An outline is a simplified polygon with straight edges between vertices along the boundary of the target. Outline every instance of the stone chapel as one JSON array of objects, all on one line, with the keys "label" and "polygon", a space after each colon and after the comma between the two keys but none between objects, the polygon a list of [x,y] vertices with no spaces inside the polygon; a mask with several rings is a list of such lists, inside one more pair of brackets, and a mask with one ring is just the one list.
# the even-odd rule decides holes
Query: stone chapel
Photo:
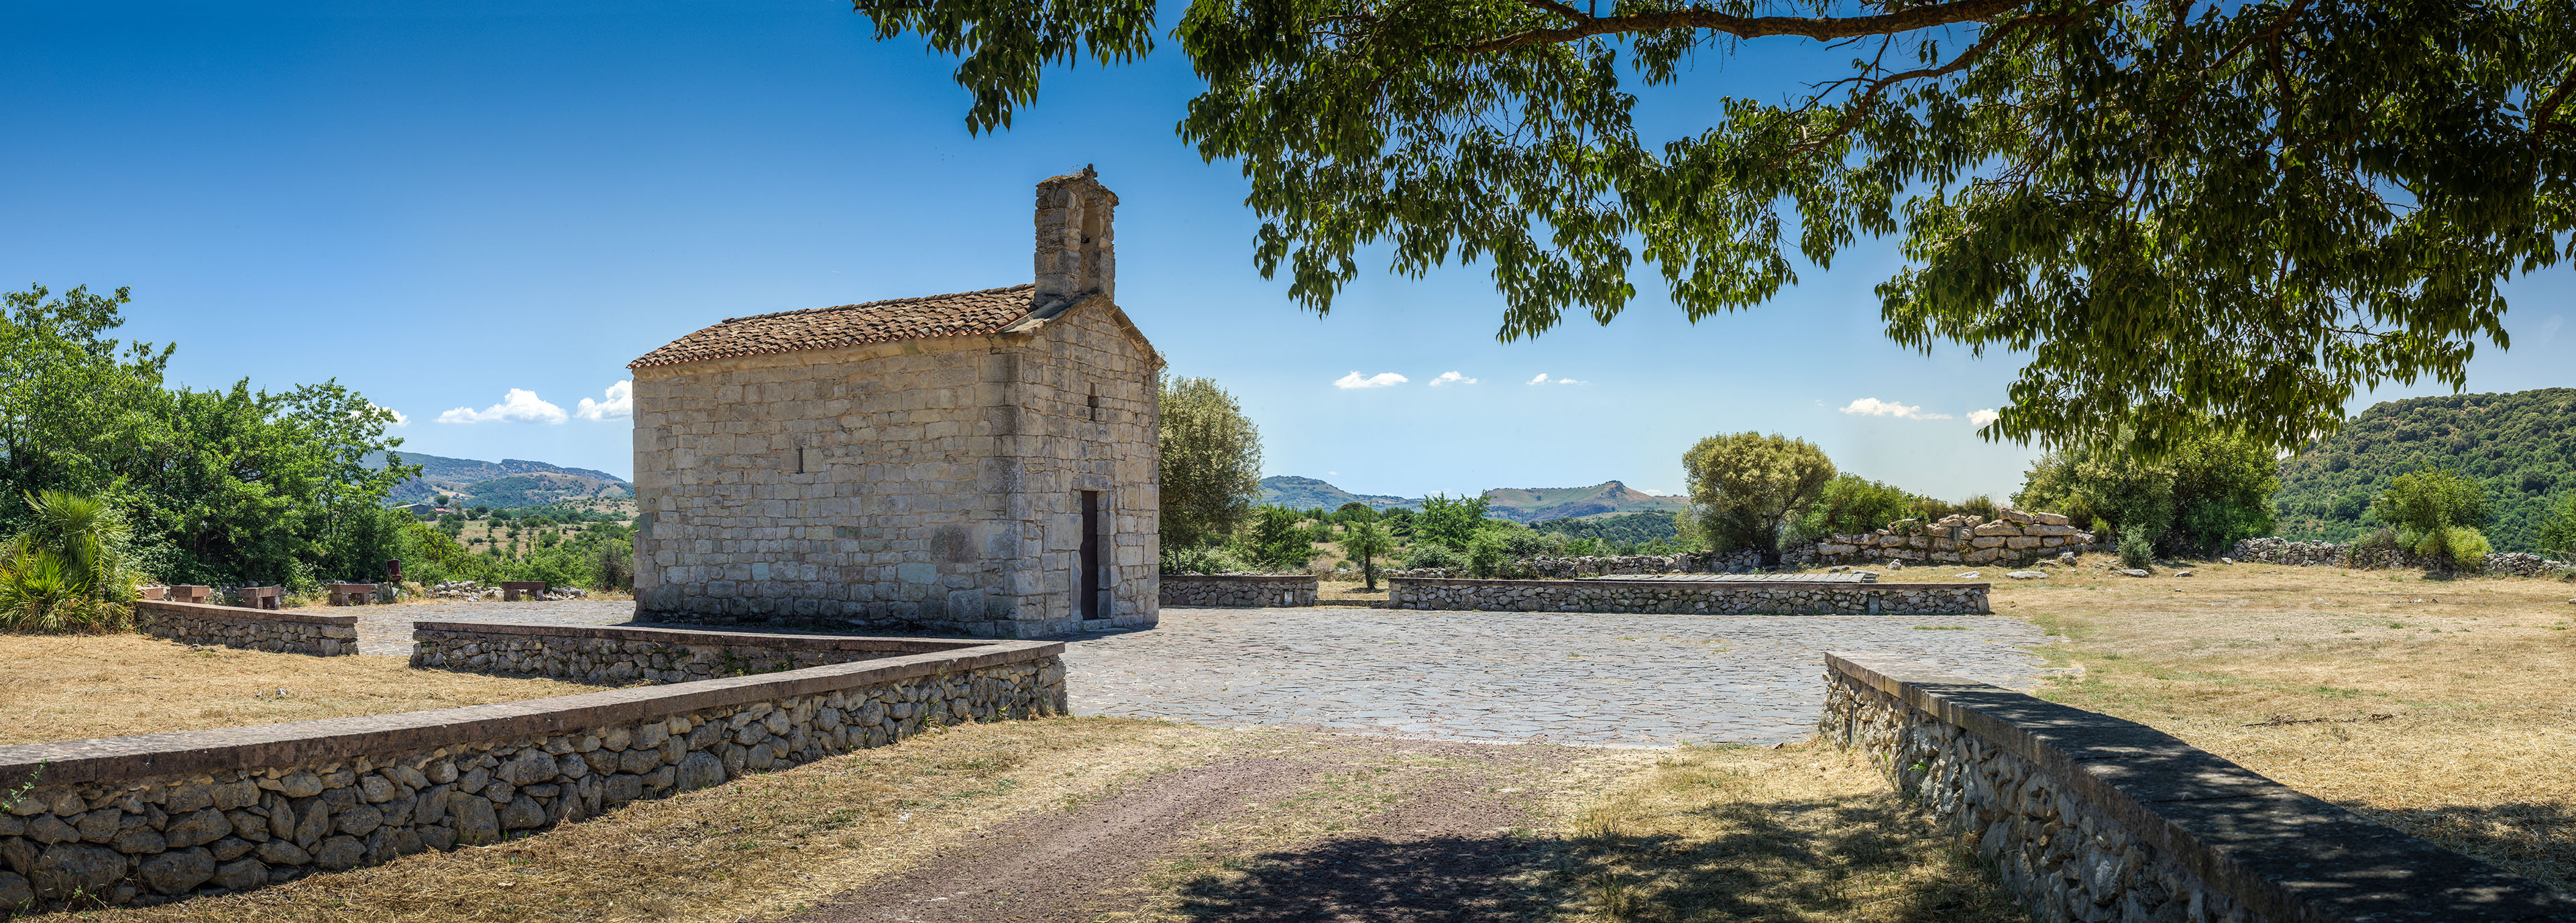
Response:
[{"label": "stone chapel", "polygon": [[1112,217],[1118,198],[1087,169],[1036,186],[1035,284],[731,318],[687,335],[633,361],[634,483],[639,505],[635,581],[638,621],[908,628],[1017,639],[1156,623],[1158,590],[1157,416],[1161,357],[1116,303]]}]

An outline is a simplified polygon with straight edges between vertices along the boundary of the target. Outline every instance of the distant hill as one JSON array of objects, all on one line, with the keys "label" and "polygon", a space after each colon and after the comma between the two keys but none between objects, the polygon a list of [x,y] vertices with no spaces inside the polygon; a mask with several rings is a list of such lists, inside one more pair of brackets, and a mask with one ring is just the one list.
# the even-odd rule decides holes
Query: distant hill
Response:
[{"label": "distant hill", "polygon": [[1259,502],[1302,510],[1320,507],[1329,511],[1351,502],[1358,502],[1380,510],[1398,507],[1419,509],[1423,501],[1417,498],[1411,499],[1386,495],[1363,495],[1353,494],[1318,479],[1296,476],[1274,476],[1261,479]]},{"label": "distant hill", "polygon": [[[403,463],[422,466],[422,475],[395,488],[388,499],[401,502],[425,502],[440,494],[467,498],[471,503],[499,508],[540,505],[567,499],[633,496],[632,483],[598,470],[563,467],[542,462],[514,459],[491,462],[396,451]],[[386,462],[380,452],[364,460],[371,467],[380,467]]]},{"label": "distant hill", "polygon": [[1597,485],[1569,488],[1494,489],[1484,491],[1490,515],[1523,523],[1557,519],[1581,518],[1645,512],[1670,513],[1689,506],[1687,498],[1650,495],[1628,487],[1620,481],[1612,480]]},{"label": "distant hill", "polygon": [[2535,551],[2533,534],[2551,495],[2576,489],[2576,389],[2556,388],[2500,394],[2455,395],[2384,402],[2361,412],[2334,434],[2281,464],[2281,487],[2273,497],[2280,536],[2293,539],[2345,542],[2379,525],[2363,519],[2367,506],[2392,478],[2428,467],[2444,467],[2484,483],[2493,516],[2485,531],[2497,551]]},{"label": "distant hill", "polygon": [[[1594,517],[1640,512],[1669,513],[1687,506],[1686,498],[1660,497],[1633,490],[1617,480],[1587,487],[1485,490],[1490,516],[1525,523],[1554,519]],[[1337,509],[1345,503],[1358,502],[1380,510],[1398,507],[1420,509],[1422,498],[1354,494],[1319,479],[1295,476],[1275,476],[1261,479],[1260,502],[1298,509]]]}]

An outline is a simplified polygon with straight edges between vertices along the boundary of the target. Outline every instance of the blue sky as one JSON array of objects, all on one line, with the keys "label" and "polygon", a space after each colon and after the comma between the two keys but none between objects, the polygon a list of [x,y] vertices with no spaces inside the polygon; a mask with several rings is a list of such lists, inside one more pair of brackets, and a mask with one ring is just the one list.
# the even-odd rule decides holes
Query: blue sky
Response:
[{"label": "blue sky", "polygon": [[[1606,328],[1585,321],[1528,342],[1496,343],[1499,302],[1480,266],[1450,267],[1418,282],[1368,271],[1325,319],[1299,311],[1251,267],[1252,218],[1231,165],[1202,163],[1170,130],[1195,85],[1177,53],[1124,69],[1064,73],[1006,134],[969,137],[948,63],[907,42],[873,43],[861,19],[837,2],[258,3],[0,2],[0,112],[15,137],[0,149],[0,285],[133,287],[127,336],[179,344],[174,377],[200,388],[246,379],[269,389],[334,377],[409,418],[397,432],[414,452],[631,471],[629,427],[613,398],[626,362],[679,335],[729,316],[1024,283],[1029,277],[1031,184],[1093,163],[1119,196],[1119,300],[1182,375],[1210,375],[1238,395],[1265,434],[1267,472],[1324,477],[1352,491],[1409,494],[1589,484],[1613,478],[1663,493],[1683,488],[1678,456],[1701,436],[1752,429],[1819,442],[1844,469],[1946,497],[2016,489],[2033,450],[1976,440],[1970,415],[2001,402],[2017,357],[1903,350],[1882,338],[1871,289],[1897,262],[1891,242],[1867,242],[1766,307],[1692,324],[1651,294]],[[2512,351],[2481,348],[2471,391],[2576,385],[2576,303],[2563,268],[2513,283]],[[1773,98],[1794,87],[1805,47],[1783,40],[1673,91],[1648,91],[1641,122],[1649,134],[1697,130],[1728,93]],[[2419,385],[2363,397],[2354,406],[2444,390]]]}]

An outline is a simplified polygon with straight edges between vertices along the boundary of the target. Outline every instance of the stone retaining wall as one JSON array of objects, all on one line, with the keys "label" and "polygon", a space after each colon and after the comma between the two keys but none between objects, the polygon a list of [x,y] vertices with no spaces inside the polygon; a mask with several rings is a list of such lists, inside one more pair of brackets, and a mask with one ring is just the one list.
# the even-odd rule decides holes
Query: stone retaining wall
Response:
[{"label": "stone retaining wall", "polygon": [[1818,727],[1825,740],[1863,750],[1885,769],[1900,793],[1925,805],[1989,860],[2039,920],[2093,923],[2231,923],[2437,919],[2457,923],[2576,920],[2576,898],[2363,819],[2142,725],[2078,710],[1897,660],[1833,652],[1827,655],[1828,699]]},{"label": "stone retaining wall", "polygon": [[[2325,566],[2361,569],[2416,568],[2434,569],[2433,562],[2415,553],[2391,548],[2364,548],[2325,542],[2300,542],[2274,538],[2256,538],[2238,541],[2229,554],[2237,560],[2295,566]],[[2557,576],[2571,571],[2570,563],[2521,552],[2490,553],[2485,558],[2479,572],[2495,575],[2533,577]]]},{"label": "stone retaining wall", "polygon": [[975,647],[984,642],[637,628],[442,622],[415,622],[412,667],[565,679],[610,684],[643,681],[669,683],[758,674]]},{"label": "stone retaining wall", "polygon": [[621,803],[719,784],[734,777],[889,743],[940,723],[1059,714],[1066,708],[1061,643],[1007,641],[783,672],[454,709],[0,748],[0,793],[34,780],[31,794],[0,815],[0,915],[29,901],[53,909],[75,894],[116,905],[147,905],[286,882],[320,871],[371,865],[425,850],[479,844],[588,817]]},{"label": "stone retaining wall", "polygon": [[1297,607],[1314,605],[1318,595],[1318,578],[1310,575],[1229,574],[1221,575],[1168,575],[1161,576],[1160,605],[1199,607]]},{"label": "stone retaining wall", "polygon": [[329,656],[357,654],[356,616],[316,615],[169,601],[137,600],[133,605],[138,625],[154,636],[185,643],[215,645],[265,651]]},{"label": "stone retaining wall", "polygon": [[1685,614],[1990,614],[1989,583],[1872,583],[1571,580],[1565,581],[1389,578],[1389,599],[1391,608],[1432,610],[1596,612]]}]

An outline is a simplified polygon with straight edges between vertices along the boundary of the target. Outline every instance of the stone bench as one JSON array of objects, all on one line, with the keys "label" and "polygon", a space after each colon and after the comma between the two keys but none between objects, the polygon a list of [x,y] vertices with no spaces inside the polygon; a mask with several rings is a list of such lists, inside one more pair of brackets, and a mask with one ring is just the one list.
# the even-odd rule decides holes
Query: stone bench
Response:
[{"label": "stone bench", "polygon": [[499,583],[505,601],[517,601],[523,592],[541,600],[548,587],[548,583],[541,581],[504,581]]},{"label": "stone bench", "polygon": [[378,591],[378,585],[370,583],[334,583],[329,586],[329,604],[333,606],[352,605],[363,605],[373,602]]},{"label": "stone bench", "polygon": [[279,610],[282,597],[282,586],[268,586],[266,587],[242,587],[235,590],[234,594],[240,607],[267,610]]}]

